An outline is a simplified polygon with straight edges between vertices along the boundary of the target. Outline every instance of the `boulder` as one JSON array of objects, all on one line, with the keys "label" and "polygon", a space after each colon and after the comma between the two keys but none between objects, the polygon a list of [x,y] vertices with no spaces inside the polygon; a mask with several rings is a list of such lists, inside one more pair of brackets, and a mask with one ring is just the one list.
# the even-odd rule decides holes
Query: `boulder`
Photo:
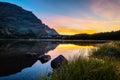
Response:
[{"label": "boulder", "polygon": [[51,67],[54,69],[59,68],[62,64],[64,62],[68,62],[66,58],[62,55],[59,55],[59,56],[52,60],[51,63]]}]

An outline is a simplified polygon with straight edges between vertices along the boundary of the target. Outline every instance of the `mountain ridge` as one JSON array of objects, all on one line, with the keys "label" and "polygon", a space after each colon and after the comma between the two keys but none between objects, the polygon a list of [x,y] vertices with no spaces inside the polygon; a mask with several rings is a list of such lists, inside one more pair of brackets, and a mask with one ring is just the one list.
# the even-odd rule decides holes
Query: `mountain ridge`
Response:
[{"label": "mountain ridge", "polygon": [[[46,25],[39,19],[30,11],[25,10],[21,7],[18,6],[14,4],[4,2],[0,2],[0,33],[3,37],[18,38],[23,38],[23,36],[25,36],[24,38],[39,38],[41,36],[46,36],[59,35],[55,30],[50,28]],[[6,36],[3,36],[4,35]]]}]

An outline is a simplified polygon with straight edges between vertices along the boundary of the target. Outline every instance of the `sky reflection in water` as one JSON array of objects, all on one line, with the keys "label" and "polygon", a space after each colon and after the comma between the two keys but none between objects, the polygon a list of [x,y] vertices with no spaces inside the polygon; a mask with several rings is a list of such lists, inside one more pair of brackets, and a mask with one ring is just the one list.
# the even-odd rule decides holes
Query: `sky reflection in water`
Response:
[{"label": "sky reflection in water", "polygon": [[[51,56],[51,60],[43,64],[38,60],[36,60],[36,62],[30,67],[23,68],[21,71],[14,74],[12,74],[5,76],[0,76],[0,80],[39,80],[41,74],[42,75],[47,74],[47,72],[52,72],[52,69],[50,63],[53,59],[60,55],[62,55],[68,60],[70,60],[74,58],[75,57],[76,57],[80,56],[84,58],[88,58],[91,53],[92,53],[92,49],[94,49],[98,48],[92,45],[82,45],[66,44],[60,44],[54,48],[54,49],[50,47],[53,47],[52,44],[49,43],[46,47],[43,48],[45,48],[44,50],[48,49],[47,50],[49,51],[45,51],[45,55],[49,55]],[[53,44],[54,46],[55,47],[55,44]],[[39,46],[38,48],[40,49]]]}]

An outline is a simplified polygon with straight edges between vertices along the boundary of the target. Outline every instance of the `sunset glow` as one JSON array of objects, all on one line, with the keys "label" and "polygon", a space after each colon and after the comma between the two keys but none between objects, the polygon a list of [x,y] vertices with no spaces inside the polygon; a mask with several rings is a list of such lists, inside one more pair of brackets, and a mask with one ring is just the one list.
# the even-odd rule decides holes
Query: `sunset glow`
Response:
[{"label": "sunset glow", "polygon": [[64,28],[56,28],[57,32],[60,34],[65,35],[69,35],[80,34],[84,34],[85,33],[89,34],[100,33],[96,30],[78,30],[66,28],[62,29]]},{"label": "sunset glow", "polygon": [[0,1],[9,2],[20,6],[27,10],[31,11],[44,23],[50,27],[56,30],[59,34],[66,35],[71,35],[84,33],[91,34],[102,32],[106,32],[120,30],[120,9],[119,11],[120,5],[120,0],[56,0],[20,0],[0,0]]}]

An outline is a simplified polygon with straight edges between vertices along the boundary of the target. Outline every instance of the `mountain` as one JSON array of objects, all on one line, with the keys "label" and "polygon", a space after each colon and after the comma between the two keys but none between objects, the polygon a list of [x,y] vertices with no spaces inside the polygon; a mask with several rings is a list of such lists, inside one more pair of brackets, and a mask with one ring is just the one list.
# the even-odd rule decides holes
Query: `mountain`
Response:
[{"label": "mountain", "polygon": [[0,38],[39,38],[41,36],[59,35],[55,30],[50,28],[46,25],[42,23],[42,21],[35,16],[31,11],[24,10],[23,8],[13,4],[4,2],[0,2]]}]

